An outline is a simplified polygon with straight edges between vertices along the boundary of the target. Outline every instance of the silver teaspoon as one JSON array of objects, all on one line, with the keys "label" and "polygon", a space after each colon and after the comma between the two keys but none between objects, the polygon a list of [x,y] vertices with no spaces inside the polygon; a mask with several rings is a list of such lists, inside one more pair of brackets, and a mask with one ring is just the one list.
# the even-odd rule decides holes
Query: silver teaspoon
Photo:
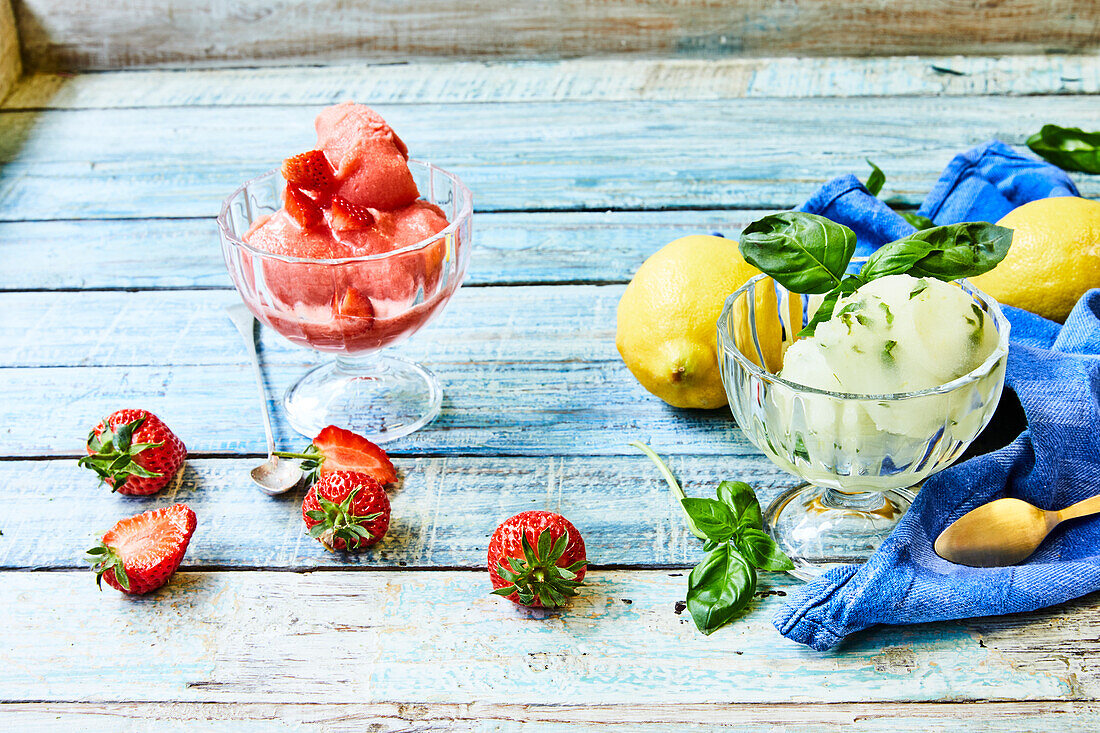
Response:
[{"label": "silver teaspoon", "polygon": [[226,308],[226,312],[243,337],[250,357],[260,395],[268,453],[268,460],[250,471],[251,478],[264,493],[274,496],[284,493],[296,487],[301,481],[304,475],[298,464],[292,461],[282,460],[276,455],[269,407],[256,347],[255,330],[255,316],[242,304],[237,304]]}]

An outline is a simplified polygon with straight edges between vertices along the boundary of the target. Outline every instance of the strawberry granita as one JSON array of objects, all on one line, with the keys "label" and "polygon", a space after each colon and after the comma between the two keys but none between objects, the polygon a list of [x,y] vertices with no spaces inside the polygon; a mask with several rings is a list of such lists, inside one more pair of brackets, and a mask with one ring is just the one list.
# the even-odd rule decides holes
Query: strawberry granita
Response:
[{"label": "strawberry granita", "polygon": [[[265,296],[251,304],[259,317],[290,340],[324,351],[355,352],[378,349],[416,331],[445,303],[459,283],[447,279],[446,261],[455,257],[453,237],[447,234],[431,239],[448,227],[447,216],[439,206],[422,199],[408,161],[408,148],[381,116],[364,106],[349,102],[324,109],[316,118],[317,148],[284,160],[281,172],[287,183],[282,193],[283,208],[255,221],[242,239],[250,248],[276,257],[242,256],[249,261],[240,274]],[[263,287],[256,288],[257,267],[263,278]]]}]

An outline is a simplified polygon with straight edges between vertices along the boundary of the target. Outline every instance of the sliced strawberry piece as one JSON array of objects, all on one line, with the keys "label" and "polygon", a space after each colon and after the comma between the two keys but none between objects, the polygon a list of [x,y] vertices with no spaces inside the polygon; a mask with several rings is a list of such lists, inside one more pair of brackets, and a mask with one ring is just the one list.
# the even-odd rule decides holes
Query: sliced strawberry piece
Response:
[{"label": "sliced strawberry piece", "polygon": [[287,211],[303,228],[311,228],[316,227],[323,223],[324,219],[321,208],[309,195],[289,184],[285,188],[284,204]]},{"label": "sliced strawberry piece", "polygon": [[397,478],[395,468],[383,449],[365,438],[350,431],[331,425],[322,430],[313,441],[313,445],[323,454],[324,458],[320,472],[324,475],[339,470],[365,473],[373,477],[382,484],[394,483]]},{"label": "sliced strawberry piece", "polygon": [[340,315],[348,317],[364,319],[373,318],[375,313],[371,300],[363,295],[354,288],[350,288],[345,291],[343,298],[338,298],[334,306],[334,310]]},{"label": "sliced strawberry piece", "polygon": [[97,576],[97,584],[104,580],[111,586],[127,594],[143,594],[156,589],[165,584],[178,567],[183,558],[196,525],[196,514],[186,504],[175,504],[168,507],[149,511],[121,520],[104,535],[100,543],[88,551],[88,560]]},{"label": "sliced strawberry piece", "polygon": [[310,472],[312,478],[328,475],[336,471],[348,471],[364,473],[384,485],[396,482],[397,478],[396,470],[384,450],[364,437],[342,428],[331,425],[321,431],[306,450],[300,453],[276,452],[279,457],[302,459],[302,469]]},{"label": "sliced strawberry piece", "polygon": [[335,189],[337,184],[331,164],[321,150],[313,150],[287,158],[283,162],[281,171],[288,184],[301,190],[313,192],[318,195],[318,199],[322,202],[327,202]]},{"label": "sliced strawberry piece", "polygon": [[340,230],[353,230],[366,228],[374,224],[375,218],[369,208],[355,204],[339,196],[334,196],[331,203],[332,223],[334,228]]}]

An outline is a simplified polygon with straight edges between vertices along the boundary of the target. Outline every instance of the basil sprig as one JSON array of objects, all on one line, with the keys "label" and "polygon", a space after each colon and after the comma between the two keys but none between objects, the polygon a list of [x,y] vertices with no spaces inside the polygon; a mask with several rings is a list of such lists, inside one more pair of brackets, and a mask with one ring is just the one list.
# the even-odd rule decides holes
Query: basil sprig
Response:
[{"label": "basil sprig", "polygon": [[882,246],[871,255],[858,275],[865,283],[883,276],[905,273],[917,277],[930,277],[947,281],[979,275],[991,269],[1005,258],[1012,240],[1012,230],[988,223],[968,222],[922,230],[909,236]]},{"label": "basil sprig", "polygon": [[877,197],[881,191],[885,183],[886,178],[884,172],[874,163],[868,158],[864,158],[868,164],[872,168],[872,172],[869,176],[864,186],[873,197]]},{"label": "basil sprig", "polygon": [[817,294],[828,292],[839,285],[856,248],[856,236],[852,230],[821,216],[801,212],[789,211],[763,217],[747,226],[741,236],[739,247],[744,259],[772,277],[792,292]]},{"label": "basil sprig", "polygon": [[1027,139],[1026,144],[1037,155],[1067,171],[1077,171],[1094,174],[1100,174],[1100,132],[1086,132],[1079,128],[1070,128],[1047,124],[1042,127],[1040,131]]},{"label": "basil sprig", "polygon": [[763,529],[763,517],[758,499],[749,484],[737,481],[722,481],[716,489],[717,499],[685,497],[682,490],[663,461],[647,446],[639,442],[630,443],[644,452],[658,467],[681,504],[693,533],[705,540],[704,549],[706,556],[689,574],[686,605],[698,629],[708,635],[729,622],[750,602],[757,587],[757,570],[782,571],[793,569],[793,564]]},{"label": "basil sprig", "polygon": [[764,531],[760,506],[753,490],[744,482],[722,481],[717,490],[718,499],[686,498],[681,503],[685,512],[706,536],[705,549],[708,553],[689,575],[686,605],[698,629],[708,635],[732,620],[751,601],[757,585],[757,570],[780,571],[793,569],[793,564]]},{"label": "basil sprig", "polygon": [[979,275],[990,270],[1004,259],[1012,242],[1012,230],[985,222],[967,222],[924,229],[880,247],[863,266],[858,275],[844,275],[855,249],[855,234],[849,228],[813,214],[792,211],[765,217],[746,228],[750,235],[741,239],[740,248],[743,258],[796,294],[825,294],[824,300],[799,336],[812,335],[817,325],[829,319],[839,298],[852,293],[868,282],[887,275],[906,274],[916,277],[929,277],[947,281]]}]

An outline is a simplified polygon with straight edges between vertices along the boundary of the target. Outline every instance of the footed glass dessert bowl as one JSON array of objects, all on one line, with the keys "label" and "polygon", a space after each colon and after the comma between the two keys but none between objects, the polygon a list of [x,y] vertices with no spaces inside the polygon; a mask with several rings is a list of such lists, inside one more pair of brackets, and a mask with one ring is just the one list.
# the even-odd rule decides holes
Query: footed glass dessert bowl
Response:
[{"label": "footed glass dessert bowl", "polygon": [[728,298],[717,323],[721,375],[733,415],[747,438],[776,464],[807,482],[780,495],[764,512],[769,533],[795,565],[792,575],[809,580],[838,565],[862,562],[876,550],[911,504],[920,481],[953,463],[988,424],[1002,393],[1008,349],[1009,325],[995,300],[960,280],[958,284],[996,327],[997,346],[976,369],[941,386],[907,393],[883,394],[852,394],[814,389],[778,377],[775,361],[805,324],[806,296],[791,293],[763,274],[754,278]]},{"label": "footed glass dessert bowl", "polygon": [[334,354],[336,359],[311,370],[287,390],[283,402],[289,423],[300,433],[312,437],[329,423],[350,429],[380,443],[404,436],[426,425],[439,413],[443,394],[435,376],[421,365],[381,351],[403,342],[439,314],[462,282],[469,261],[472,211],[472,194],[458,177],[429,163],[410,159],[407,163],[422,199],[441,208],[449,223],[445,229],[415,244],[378,254],[332,259],[315,259],[274,254],[249,245],[243,238],[256,221],[281,209],[284,180],[278,169],[247,182],[226,198],[217,221],[227,269],[246,306],[262,322],[292,342],[320,352]]}]

